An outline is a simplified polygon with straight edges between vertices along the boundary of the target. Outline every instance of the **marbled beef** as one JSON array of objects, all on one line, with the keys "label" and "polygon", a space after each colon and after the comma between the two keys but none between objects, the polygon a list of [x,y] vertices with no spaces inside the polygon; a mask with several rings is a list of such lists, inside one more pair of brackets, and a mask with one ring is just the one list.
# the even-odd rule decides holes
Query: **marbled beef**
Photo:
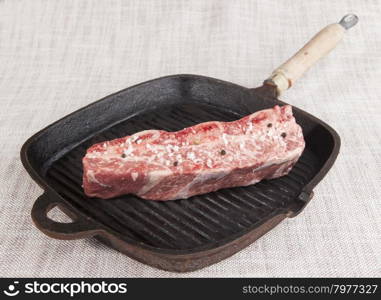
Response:
[{"label": "marbled beef", "polygon": [[108,198],[131,193],[145,199],[158,200],[171,200],[185,198],[225,188],[237,186],[245,186],[257,183],[261,180],[279,177],[288,173],[301,155],[305,146],[301,128],[294,120],[291,106],[286,106],[259,111],[234,122],[220,122],[214,121],[203,123],[175,132],[170,132],[159,130],[147,130],[125,137],[93,145],[87,151],[86,155],[83,159],[83,186],[86,195],[90,197]]}]

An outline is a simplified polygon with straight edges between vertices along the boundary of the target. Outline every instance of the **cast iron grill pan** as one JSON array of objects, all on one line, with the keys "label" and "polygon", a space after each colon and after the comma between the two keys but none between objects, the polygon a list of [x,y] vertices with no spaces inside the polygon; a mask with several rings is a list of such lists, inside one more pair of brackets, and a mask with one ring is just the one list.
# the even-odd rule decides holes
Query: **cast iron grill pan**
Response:
[{"label": "cast iron grill pan", "polygon": [[301,158],[288,176],[269,181],[263,181],[255,185],[221,190],[204,195],[194,196],[189,199],[165,202],[144,200],[132,195],[128,195],[117,197],[111,200],[88,198],[84,195],[82,187],[82,159],[88,147],[95,143],[129,135],[139,131],[153,128],[174,131],[203,122],[212,120],[227,121],[238,119],[241,115],[204,105],[188,105],[166,107],[153,112],[143,113],[110,128],[74,148],[48,167],[46,179],[51,186],[64,198],[103,225],[111,228],[122,236],[126,236],[141,244],[162,249],[178,249],[191,250],[197,248],[206,248],[215,246],[232,235],[246,231],[275,213],[285,212],[318,170],[319,162],[315,154],[307,148]]},{"label": "cast iron grill pan", "polygon": [[[301,125],[306,142],[306,148],[297,164],[287,176],[271,180],[265,180],[251,186],[226,189],[181,200],[161,202],[141,199],[132,195],[126,195],[106,200],[85,197],[82,187],[82,160],[87,148],[96,143],[128,135],[147,129],[160,129],[172,131],[210,120],[232,121],[259,110],[285,104],[272,96],[275,92],[274,87],[266,85],[257,89],[250,89],[216,79],[194,75],[174,75],[153,80],[127,89],[109,96],[65,117],[31,137],[23,146],[21,156],[24,165],[35,181],[46,191],[35,203],[32,210],[32,218],[37,227],[51,237],[62,239],[73,239],[94,236],[102,242],[142,262],[162,269],[181,272],[195,270],[217,262],[235,253],[251,243],[275,226],[285,218],[298,214],[312,197],[312,189],[321,180],[332,165],[338,153],[340,141],[335,131],[323,122],[294,106],[293,111],[297,122]],[[47,213],[53,206],[57,206],[74,219],[74,223],[57,223],[47,217]]]},{"label": "cast iron grill pan", "polygon": [[[90,198],[84,195],[82,187],[82,160],[87,148],[96,143],[121,137],[149,129],[175,131],[206,121],[233,121],[256,111],[286,104],[276,98],[279,93],[287,89],[316,61],[332,49],[342,37],[345,30],[357,23],[357,16],[347,15],[337,24],[331,24],[321,31],[287,62],[275,70],[262,87],[250,89],[231,83],[212,78],[195,75],[173,75],[149,81],[126,89],[95,102],[59,120],[31,137],[21,148],[21,159],[26,169],[34,180],[44,189],[44,194],[37,199],[32,208],[32,218],[36,226],[50,237],[62,239],[74,239],[94,236],[102,242],[146,264],[166,270],[182,272],[196,270],[220,261],[247,246],[281,222],[285,218],[297,215],[306,205],[313,196],[313,189],[331,168],[339,152],[341,138],[329,125],[294,106],[293,112],[297,122],[302,128],[306,143],[306,147],[300,159],[288,175],[272,180],[264,180],[251,186],[226,189],[181,200],[161,202],[141,199],[130,194],[106,200]],[[73,223],[58,223],[47,217],[47,213],[56,205],[73,219]]]}]

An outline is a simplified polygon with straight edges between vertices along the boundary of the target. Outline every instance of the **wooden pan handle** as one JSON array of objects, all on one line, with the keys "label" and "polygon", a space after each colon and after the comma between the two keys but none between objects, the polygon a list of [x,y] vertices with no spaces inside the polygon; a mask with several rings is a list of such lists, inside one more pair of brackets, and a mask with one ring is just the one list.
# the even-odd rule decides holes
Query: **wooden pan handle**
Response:
[{"label": "wooden pan handle", "polygon": [[329,53],[342,39],[346,30],[356,25],[358,21],[358,17],[353,14],[348,14],[343,17],[339,23],[329,25],[316,34],[310,41],[293,56],[283,64],[276,69],[274,71],[270,77],[264,83],[276,86],[279,94],[291,87],[297,79],[301,77],[315,62]]}]

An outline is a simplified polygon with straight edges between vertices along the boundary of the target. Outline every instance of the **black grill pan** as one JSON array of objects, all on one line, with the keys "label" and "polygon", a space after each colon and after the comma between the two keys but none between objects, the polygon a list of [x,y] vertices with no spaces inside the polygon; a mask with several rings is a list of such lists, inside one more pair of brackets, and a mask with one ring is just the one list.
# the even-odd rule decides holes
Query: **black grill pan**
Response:
[{"label": "black grill pan", "polygon": [[[196,75],[173,75],[149,81],[123,90],[93,103],[67,116],[42,130],[30,138],[22,147],[21,158],[26,169],[32,177],[46,192],[36,200],[32,210],[32,218],[37,227],[50,237],[61,239],[77,239],[91,236],[141,262],[166,270],[183,272],[199,269],[222,260],[248,245],[278,224],[285,218],[297,215],[311,199],[314,186],[325,176],[337,157],[340,145],[340,138],[334,130],[322,121],[294,106],[293,110],[297,121],[302,127],[306,142],[306,149],[297,164],[287,176],[271,180],[266,180],[251,186],[226,189],[181,200],[163,202],[144,200],[132,195],[127,195],[107,200],[87,198],[82,191],[82,159],[87,148],[95,143],[128,135],[147,129],[160,129],[175,131],[202,122],[213,120],[232,121],[259,110],[286,104],[275,97],[282,89],[278,79],[273,76],[260,88],[250,89],[224,81]],[[56,205],[73,219],[73,223],[58,223],[48,218],[46,213]],[[288,78],[289,83],[294,78]]]}]

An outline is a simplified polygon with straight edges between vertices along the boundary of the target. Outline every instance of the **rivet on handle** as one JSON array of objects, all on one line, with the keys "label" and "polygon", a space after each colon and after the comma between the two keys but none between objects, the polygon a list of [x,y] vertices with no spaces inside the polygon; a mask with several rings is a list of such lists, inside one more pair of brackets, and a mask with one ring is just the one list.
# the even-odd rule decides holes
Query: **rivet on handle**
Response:
[{"label": "rivet on handle", "polygon": [[345,28],[347,30],[354,26],[358,23],[359,18],[354,14],[347,14],[340,20],[339,24]]}]

